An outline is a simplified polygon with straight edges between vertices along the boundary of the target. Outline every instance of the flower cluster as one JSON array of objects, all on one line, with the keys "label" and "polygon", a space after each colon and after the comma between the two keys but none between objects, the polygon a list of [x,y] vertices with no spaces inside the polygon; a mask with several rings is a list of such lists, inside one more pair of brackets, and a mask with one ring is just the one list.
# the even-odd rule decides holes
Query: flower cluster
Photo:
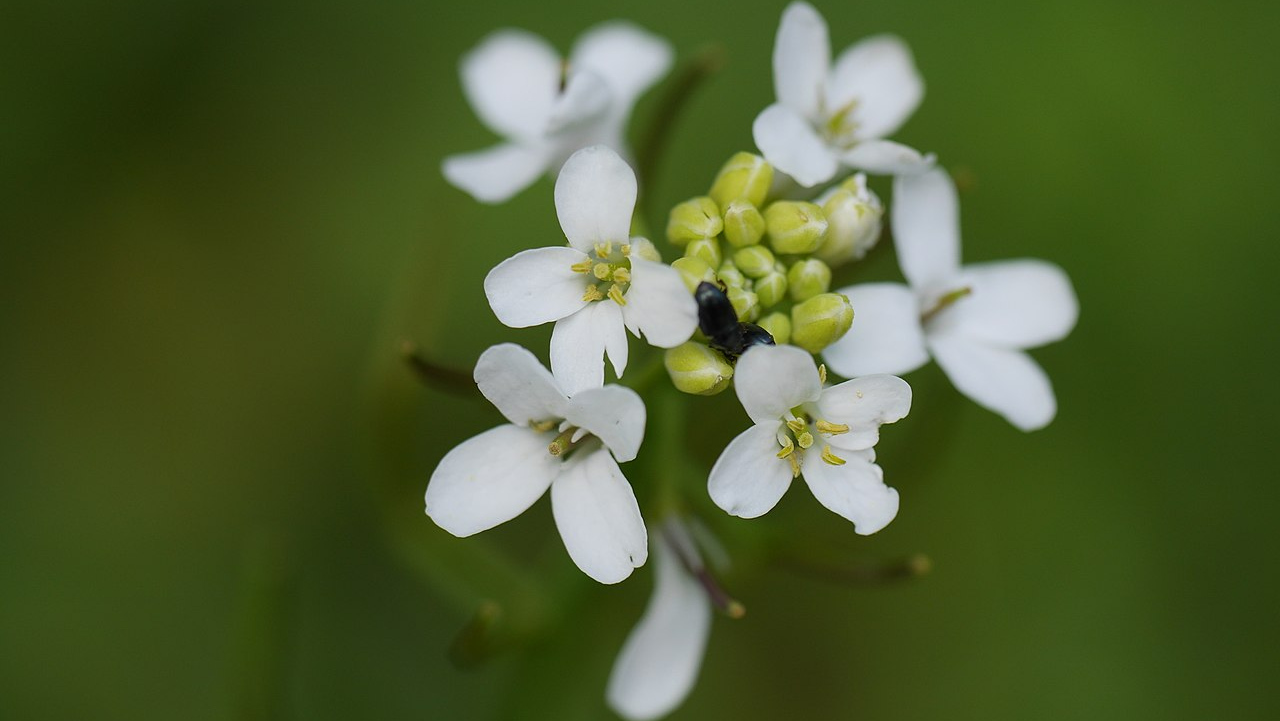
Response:
[{"label": "flower cluster", "polygon": [[[572,562],[598,583],[618,583],[655,556],[654,596],[615,663],[605,698],[626,719],[658,718],[675,708],[694,686],[714,612],[743,615],[717,579],[725,556],[693,507],[704,497],[734,518],[756,518],[772,510],[795,479],[803,479],[819,504],[849,521],[856,534],[870,535],[888,526],[899,511],[899,492],[887,484],[875,452],[882,425],[900,421],[912,408],[912,389],[901,377],[935,358],[958,390],[1027,431],[1050,422],[1057,406],[1048,378],[1025,350],[1063,338],[1075,324],[1078,305],[1066,273],[1048,262],[1029,260],[960,265],[957,190],[933,157],[889,139],[923,99],[923,83],[905,42],[887,35],[864,39],[831,60],[827,24],[813,6],[795,1],[783,13],[773,53],[775,102],[756,116],[752,129],[759,154],[737,152],[720,169],[705,192],[671,208],[664,236],[679,257],[665,264],[657,245],[636,232],[637,180],[622,138],[634,102],[669,70],[674,53],[664,40],[629,24],[613,22],[586,32],[564,63],[545,42],[521,30],[496,32],[462,60],[462,84],[479,118],[506,140],[493,149],[446,159],[443,173],[453,184],[483,202],[501,202],[550,171],[564,244],[520,251],[491,270],[482,285],[498,321],[514,329],[554,323],[546,368],[530,350],[507,342],[485,350],[474,367],[475,384],[508,422],[463,442],[440,459],[426,487],[426,513],[454,536],[467,537],[513,519],[550,490],[553,518]],[[620,466],[640,455],[653,392],[688,401],[732,387],[742,408],[742,429],[692,488],[679,477],[632,479],[658,500],[643,507]],[[887,214],[905,283],[867,283],[832,289],[841,270],[874,250]],[[631,360],[665,373],[674,389],[651,388],[649,370],[626,375]],[[872,189],[868,175],[891,175],[889,208]],[[628,332],[645,342],[633,355]]]}]

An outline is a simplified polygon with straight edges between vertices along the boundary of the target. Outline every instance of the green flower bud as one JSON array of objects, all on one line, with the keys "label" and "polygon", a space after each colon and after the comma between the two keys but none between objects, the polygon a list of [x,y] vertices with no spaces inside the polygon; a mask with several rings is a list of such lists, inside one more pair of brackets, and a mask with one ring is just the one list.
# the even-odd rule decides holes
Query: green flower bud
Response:
[{"label": "green flower bud", "polygon": [[684,393],[700,395],[714,395],[727,388],[733,375],[733,367],[726,362],[722,354],[701,343],[690,341],[664,352],[664,364],[674,386]]},{"label": "green flower bud", "polygon": [[685,256],[701,259],[711,267],[717,267],[723,262],[723,253],[719,242],[714,238],[700,238],[688,242],[685,251]]},{"label": "green flower bud", "polygon": [[763,204],[773,179],[773,168],[762,157],[744,152],[738,152],[720,169],[708,194],[721,207],[727,206],[730,201],[743,199],[758,207]]},{"label": "green flower bud", "polygon": [[755,281],[753,289],[757,296],[762,308],[769,308],[775,305],[785,298],[788,286],[787,277],[783,274],[772,269],[767,275]]},{"label": "green flower bud", "polygon": [[792,329],[790,342],[812,353],[817,353],[846,334],[852,324],[854,311],[845,295],[832,293],[823,293],[794,306],[791,311]]},{"label": "green flower bud", "polygon": [[626,255],[637,256],[643,259],[655,262],[661,262],[661,256],[657,248],[652,241],[642,237],[636,237],[631,239],[629,243],[623,246]]},{"label": "green flower bud", "polygon": [[819,247],[824,241],[828,226],[827,220],[821,209],[813,203],[792,201],[778,201],[766,208],[764,214],[768,236],[774,251],[780,254],[804,254],[811,253]]},{"label": "green flower bud", "polygon": [[822,293],[829,291],[832,274],[830,268],[820,260],[812,259],[806,259],[795,262],[790,269],[787,276],[792,301],[800,302]]},{"label": "green flower bud", "polygon": [[699,258],[683,257],[672,262],[671,267],[679,272],[683,281],[692,293],[702,281],[715,282],[716,276],[714,271],[706,262]]},{"label": "green flower bud", "polygon": [[743,288],[747,282],[745,277],[731,260],[726,260],[720,267],[717,272],[718,277],[728,288]]},{"label": "green flower bud", "polygon": [[768,248],[761,245],[755,245],[737,250],[733,256],[733,262],[741,271],[745,275],[752,278],[759,278],[772,272],[775,260],[773,254]]},{"label": "green flower bud", "polygon": [[884,209],[880,199],[866,187],[866,176],[860,173],[849,179],[821,199],[822,208],[828,220],[828,231],[827,238],[814,255],[832,265],[860,259],[875,245],[881,234]]},{"label": "green flower bud", "polygon": [[760,308],[758,296],[752,291],[734,287],[730,287],[726,295],[733,306],[740,321],[753,321],[759,316]]},{"label": "green flower bud", "polygon": [[791,337],[791,330],[792,326],[791,321],[787,314],[782,312],[773,312],[760,319],[757,323],[759,325],[771,334],[778,345],[789,344]]},{"label": "green flower bud", "polygon": [[666,231],[668,239],[674,244],[679,246],[700,238],[715,238],[723,228],[723,223],[719,208],[711,198],[703,196],[691,199],[677,205],[671,210]]},{"label": "green flower bud", "polygon": [[744,200],[736,200],[731,202],[725,207],[723,217],[723,231],[726,239],[736,247],[744,247],[754,245],[760,242],[766,227],[764,218],[756,206]]}]

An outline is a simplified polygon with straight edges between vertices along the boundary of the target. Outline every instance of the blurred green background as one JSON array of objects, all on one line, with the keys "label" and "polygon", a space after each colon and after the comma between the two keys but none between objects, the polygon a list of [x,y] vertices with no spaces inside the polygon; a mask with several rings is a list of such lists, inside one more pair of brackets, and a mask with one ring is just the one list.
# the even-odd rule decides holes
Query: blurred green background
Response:
[{"label": "blurred green background", "polygon": [[[445,450],[499,420],[492,408],[418,385],[396,355],[404,338],[464,370],[488,344],[514,339],[544,356],[548,329],[509,331],[492,318],[479,285],[485,271],[518,249],[561,242],[546,180],[503,207],[482,207],[443,182],[440,159],[492,142],[462,99],[457,58],[496,26],[526,27],[567,50],[579,30],[621,16],[669,37],[682,59],[719,40],[727,64],[688,104],[650,191],[660,208],[702,191],[730,152],[751,147],[750,120],[773,99],[769,56],[782,2],[498,3],[121,2],[7,3],[0,44],[0,404],[0,717],[8,719],[610,719],[602,695],[611,660],[646,601],[652,576],[646,568],[618,588],[601,588],[576,572],[562,551],[545,500],[515,523],[457,542],[421,515],[421,490]],[[960,397],[932,366],[910,376],[918,398],[911,417],[886,431],[880,460],[904,499],[899,519],[878,536],[860,539],[798,486],[769,517],[749,522],[708,515],[741,565],[725,581],[750,610],[745,620],[716,619],[701,681],[674,719],[1251,719],[1276,718],[1277,492],[1274,452],[1278,220],[1274,166],[1280,155],[1276,3],[926,1],[821,3],[837,50],[872,32],[893,31],[910,41],[928,86],[925,102],[899,136],[975,180],[962,201],[966,260],[1045,257],[1067,268],[1081,298],[1082,318],[1071,339],[1034,353],[1054,378],[1061,412],[1050,428],[1027,436]],[[928,553],[934,573],[908,583],[854,584],[760,560],[753,550],[771,537],[841,564]],[[541,634],[473,669],[456,669],[445,652],[481,597],[503,602],[517,625],[548,621]],[[701,433],[688,441],[705,466],[746,420],[729,397],[699,405]],[[859,277],[894,278],[892,253],[880,252]],[[514,592],[493,552],[536,589]],[[651,93],[636,112],[642,125],[655,104]],[[629,475],[645,500],[644,466]]]}]

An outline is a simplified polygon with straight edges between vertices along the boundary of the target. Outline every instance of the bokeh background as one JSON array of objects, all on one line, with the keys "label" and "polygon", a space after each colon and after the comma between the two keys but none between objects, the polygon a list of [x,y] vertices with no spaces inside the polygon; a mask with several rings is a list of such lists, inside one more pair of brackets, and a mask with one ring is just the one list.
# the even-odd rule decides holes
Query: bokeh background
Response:
[{"label": "bokeh background", "polygon": [[[546,331],[503,329],[483,303],[482,274],[517,249],[560,242],[547,180],[502,207],[481,206],[442,181],[441,157],[490,144],[459,90],[456,59],[495,26],[526,27],[566,50],[580,29],[621,16],[669,37],[683,60],[718,40],[726,64],[685,106],[649,190],[658,208],[703,191],[728,154],[751,147],[750,121],[772,98],[769,56],[782,2],[496,3],[122,0],[118,2],[6,3],[0,37],[0,409],[0,717],[8,719],[608,719],[602,695],[611,660],[649,594],[647,569],[616,589],[599,587],[573,570],[556,537],[545,500],[518,521],[466,542],[450,538],[421,515],[421,493],[434,462],[452,445],[499,420],[486,404],[420,385],[397,356],[403,339],[464,370],[488,344],[515,339],[545,356]],[[1050,428],[1027,436],[960,397],[934,367],[916,372],[913,416],[886,431],[880,459],[904,498],[900,518],[876,537],[860,539],[799,487],[760,521],[707,517],[739,562],[724,580],[749,609],[745,620],[716,619],[699,687],[672,719],[1266,719],[1278,717],[1275,447],[1279,217],[1275,211],[1280,11],[1275,3],[908,1],[820,3],[838,49],[871,32],[894,31],[910,41],[929,90],[899,139],[937,154],[969,181],[962,202],[966,260],[1045,257],[1067,268],[1081,297],[1081,320],[1070,340],[1035,352],[1056,384],[1061,412]],[[483,598],[498,603],[512,644],[462,669],[447,651]],[[688,446],[706,464],[746,420],[729,397],[701,404]],[[840,571],[924,552],[934,572],[909,582],[871,583]],[[895,277],[891,250],[856,271],[864,278]],[[637,128],[651,121],[657,91],[638,107]],[[642,499],[651,481],[640,466],[633,477]]]}]

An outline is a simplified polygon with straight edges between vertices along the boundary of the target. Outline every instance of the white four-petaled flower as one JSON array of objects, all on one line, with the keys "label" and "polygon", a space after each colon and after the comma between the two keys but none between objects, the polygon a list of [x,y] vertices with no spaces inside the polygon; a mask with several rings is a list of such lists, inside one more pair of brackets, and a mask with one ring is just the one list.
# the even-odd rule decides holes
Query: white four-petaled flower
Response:
[{"label": "white four-petaled flower", "polygon": [[910,411],[911,387],[902,379],[889,375],[870,375],[825,388],[811,355],[794,346],[756,346],[739,360],[733,381],[742,406],[755,425],[729,443],[710,472],[709,491],[714,502],[732,515],[752,519],[774,508],[795,476],[802,476],[820,504],[853,522],[856,534],[867,535],[882,529],[895,517],[899,506],[898,492],[884,484],[882,468],[875,464],[874,446],[879,438],[879,425],[901,419]]},{"label": "white four-petaled flower", "polygon": [[681,523],[669,517],[650,537],[654,538],[655,578],[652,596],[640,620],[628,636],[613,666],[606,691],[606,697],[611,709],[630,721],[646,721],[664,716],[678,706],[691,691],[701,666],[710,630],[712,608],[706,590],[692,574],[686,563],[701,564],[702,560],[692,539]]},{"label": "white four-petaled flower", "polygon": [[565,164],[555,184],[555,202],[560,223],[570,246],[524,250],[496,266],[484,280],[485,293],[498,320],[511,327],[527,327],[556,321],[550,345],[551,370],[568,396],[603,384],[605,353],[619,378],[624,372],[628,356],[626,329],[657,347],[672,348],[687,340],[697,325],[697,305],[677,271],[659,262],[649,240],[628,237],[637,190],[634,172],[615,152],[605,146],[594,146],[577,151]]},{"label": "white four-petaled flower", "polygon": [[945,172],[938,168],[922,174],[896,177],[891,220],[900,267],[910,286],[894,283],[868,283],[838,290],[848,296],[856,314],[852,331],[822,352],[825,361],[833,371],[848,377],[871,373],[905,374],[927,363],[931,354],[958,390],[1026,432],[1046,426],[1056,414],[1056,401],[1048,376],[1024,350],[1064,338],[1076,324],[1079,305],[1068,277],[1058,266],[1041,260],[1026,259],[961,265],[958,204],[954,184]]},{"label": "white four-petaled flower", "polygon": [[541,174],[556,171],[575,149],[602,142],[625,154],[624,130],[635,99],[669,70],[674,55],[667,41],[630,24],[616,21],[596,26],[579,38],[566,64],[544,39],[525,31],[510,29],[495,32],[461,60],[462,87],[481,121],[506,141],[482,151],[446,158],[443,173],[450,182],[483,202],[500,203],[534,182]]},{"label": "white four-petaled flower", "polygon": [[486,349],[478,361],[473,375],[480,390],[511,423],[486,431],[460,444],[445,455],[433,473],[425,494],[426,512],[435,523],[456,536],[465,537],[506,522],[526,510],[550,488],[554,518],[569,555],[582,571],[600,583],[617,583],[647,560],[647,535],[634,493],[617,464],[635,459],[645,428],[645,406],[633,390],[615,385],[587,389],[569,398],[531,352],[515,344],[503,344]]},{"label": "white four-petaled flower", "polygon": [[785,9],[775,40],[773,58],[774,80],[777,102],[762,111],[753,123],[753,138],[766,160],[807,188],[830,180],[842,165],[877,173],[917,172],[933,162],[908,146],[882,139],[895,132],[921,103],[924,85],[907,46],[898,38],[887,34],[867,38],[845,50],[832,65],[827,24],[817,10],[805,2],[794,2]]}]

